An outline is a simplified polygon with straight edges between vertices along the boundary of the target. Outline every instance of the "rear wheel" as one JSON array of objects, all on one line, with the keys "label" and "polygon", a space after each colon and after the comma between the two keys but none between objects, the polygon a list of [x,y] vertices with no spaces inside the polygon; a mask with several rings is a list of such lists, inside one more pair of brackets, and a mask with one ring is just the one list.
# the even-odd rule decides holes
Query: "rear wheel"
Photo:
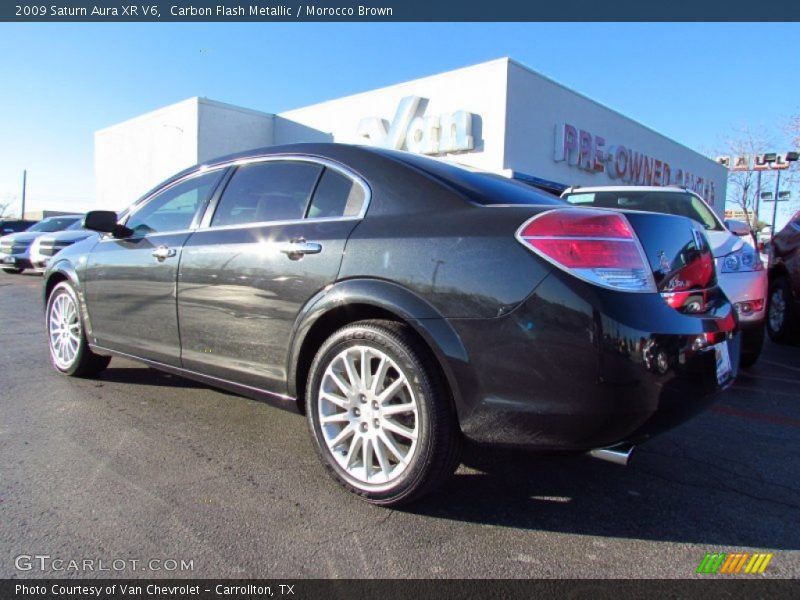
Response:
[{"label": "rear wheel", "polygon": [[448,393],[437,370],[430,366],[432,358],[426,348],[417,342],[405,326],[389,321],[356,322],[337,331],[322,345],[311,366],[306,396],[307,417],[316,447],[332,476],[345,487],[371,503],[394,506],[410,502],[428,492],[450,475],[457,468],[461,437]]},{"label": "rear wheel", "polygon": [[57,370],[68,375],[80,377],[95,375],[107,367],[111,357],[100,356],[92,352],[87,343],[76,293],[69,282],[63,281],[54,287],[48,299],[46,314],[48,338],[51,363]]},{"label": "rear wheel", "polygon": [[789,280],[784,277],[777,277],[770,284],[768,296],[767,319],[767,332],[773,341],[781,343],[790,343],[798,341],[800,334],[798,330],[798,317],[795,313],[794,300]]},{"label": "rear wheel", "polygon": [[23,269],[15,268],[5,268],[5,266],[2,270],[7,273],[12,274],[19,274],[23,272]]}]

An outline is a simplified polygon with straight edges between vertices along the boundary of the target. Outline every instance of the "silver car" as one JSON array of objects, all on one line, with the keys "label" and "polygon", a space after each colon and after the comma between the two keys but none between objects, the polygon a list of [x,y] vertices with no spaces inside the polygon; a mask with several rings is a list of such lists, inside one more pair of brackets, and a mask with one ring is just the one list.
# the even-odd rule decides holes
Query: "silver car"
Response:
[{"label": "silver car", "polygon": [[82,227],[82,220],[78,220],[64,231],[42,235],[35,239],[30,247],[29,254],[30,262],[33,268],[40,271],[45,269],[52,257],[65,248],[75,243],[91,237],[100,237],[96,232],[87,230]]},{"label": "silver car", "polygon": [[672,214],[688,217],[702,224],[713,251],[720,285],[725,293],[736,308],[742,333],[741,367],[751,367],[758,359],[763,343],[765,331],[766,302],[768,282],[766,270],[758,252],[753,245],[748,226],[740,221],[727,221],[723,223],[703,199],[692,191],[677,187],[639,186],[570,187],[562,193],[562,198],[571,204],[589,207],[634,210]]},{"label": "silver car", "polygon": [[30,258],[30,249],[35,240],[43,234],[62,231],[82,221],[82,215],[64,215],[44,219],[33,225],[23,232],[14,233],[0,237],[0,268],[7,273],[20,273],[24,270],[33,268]]}]

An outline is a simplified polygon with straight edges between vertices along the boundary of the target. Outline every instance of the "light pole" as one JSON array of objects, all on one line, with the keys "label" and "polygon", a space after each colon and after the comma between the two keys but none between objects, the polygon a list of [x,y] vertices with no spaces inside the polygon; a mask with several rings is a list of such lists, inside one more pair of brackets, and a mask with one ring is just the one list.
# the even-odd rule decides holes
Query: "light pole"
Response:
[{"label": "light pole", "polygon": [[23,170],[22,192],[21,199],[21,212],[20,219],[23,220],[25,219],[25,213],[26,191],[26,187],[27,171]]},{"label": "light pole", "polygon": [[[776,178],[775,191],[773,199],[773,208],[770,239],[774,239],[775,233],[777,210],[781,172],[782,169],[777,169],[777,174]],[[764,156],[764,161],[772,167],[772,163],[778,162],[778,153],[766,153]],[[800,156],[797,152],[786,152],[783,158],[787,163],[797,161]]]}]

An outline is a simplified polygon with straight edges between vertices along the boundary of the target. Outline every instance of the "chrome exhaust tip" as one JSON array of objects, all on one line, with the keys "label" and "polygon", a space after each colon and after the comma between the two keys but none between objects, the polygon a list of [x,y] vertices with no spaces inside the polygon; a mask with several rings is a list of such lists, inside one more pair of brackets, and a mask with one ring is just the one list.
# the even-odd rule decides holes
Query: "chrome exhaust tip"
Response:
[{"label": "chrome exhaust tip", "polygon": [[591,457],[621,465],[627,466],[636,447],[631,444],[620,444],[620,445],[604,448],[599,448],[591,450],[587,453]]}]

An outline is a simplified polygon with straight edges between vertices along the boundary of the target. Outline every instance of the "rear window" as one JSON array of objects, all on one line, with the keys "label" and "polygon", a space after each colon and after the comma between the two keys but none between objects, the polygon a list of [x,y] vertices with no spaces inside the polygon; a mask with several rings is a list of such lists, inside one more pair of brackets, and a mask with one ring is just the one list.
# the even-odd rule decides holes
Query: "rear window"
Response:
[{"label": "rear window", "polygon": [[393,158],[425,172],[467,196],[473,201],[483,205],[500,205],[504,204],[527,205],[563,205],[563,200],[523,183],[495,174],[471,170],[432,159],[399,152],[383,151]]},{"label": "rear window", "polygon": [[307,213],[307,218],[329,218],[357,216],[361,211],[365,198],[364,189],[350,179],[330,169],[326,168],[318,184]]},{"label": "rear window", "polygon": [[692,194],[678,192],[656,191],[634,191],[619,190],[615,191],[589,192],[578,191],[564,196],[565,200],[571,204],[580,206],[654,212],[687,217],[701,224],[708,230],[723,231],[722,225],[708,206]]}]

